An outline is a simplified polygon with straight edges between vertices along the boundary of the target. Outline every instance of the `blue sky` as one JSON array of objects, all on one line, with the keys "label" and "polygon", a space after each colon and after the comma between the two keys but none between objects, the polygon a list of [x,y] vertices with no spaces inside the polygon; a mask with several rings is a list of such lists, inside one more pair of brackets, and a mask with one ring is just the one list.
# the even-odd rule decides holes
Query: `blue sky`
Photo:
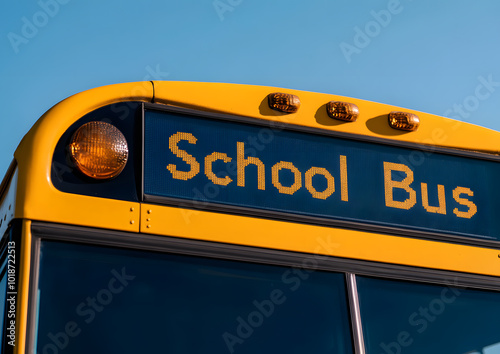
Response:
[{"label": "blue sky", "polygon": [[56,0],[26,1],[8,1],[0,15],[0,94],[3,111],[0,121],[0,173],[4,174],[20,139],[46,110],[69,95],[98,86],[122,82],[157,79],[183,81],[223,82],[273,86],[344,95],[452,117],[500,131],[500,20],[500,2],[495,0],[432,1],[428,0],[309,0],[184,0],[106,1]]}]

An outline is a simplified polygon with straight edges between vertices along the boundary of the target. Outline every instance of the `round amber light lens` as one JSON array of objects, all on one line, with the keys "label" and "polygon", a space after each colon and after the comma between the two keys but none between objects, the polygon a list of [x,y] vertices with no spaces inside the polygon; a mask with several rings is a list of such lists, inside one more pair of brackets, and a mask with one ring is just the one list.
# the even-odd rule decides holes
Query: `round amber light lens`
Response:
[{"label": "round amber light lens", "polygon": [[117,176],[125,167],[128,157],[128,146],[125,137],[116,127],[108,123],[97,121],[84,124],[74,134],[71,140],[70,146],[70,153],[73,160],[78,169],[85,175],[95,179],[109,179]]}]

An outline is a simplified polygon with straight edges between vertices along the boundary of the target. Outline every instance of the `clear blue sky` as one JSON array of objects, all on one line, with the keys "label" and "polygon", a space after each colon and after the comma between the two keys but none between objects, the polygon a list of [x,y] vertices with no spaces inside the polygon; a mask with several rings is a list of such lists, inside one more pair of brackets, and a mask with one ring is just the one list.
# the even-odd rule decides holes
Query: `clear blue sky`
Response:
[{"label": "clear blue sky", "polygon": [[500,1],[496,0],[433,0],[308,0],[147,0],[141,1],[119,0],[54,0],[28,1],[6,1],[0,16],[0,98],[2,105],[0,132],[0,175],[4,173],[21,138],[46,110],[69,95],[98,86],[122,82],[153,79],[239,83],[283,87],[349,96],[452,117],[500,131]]}]

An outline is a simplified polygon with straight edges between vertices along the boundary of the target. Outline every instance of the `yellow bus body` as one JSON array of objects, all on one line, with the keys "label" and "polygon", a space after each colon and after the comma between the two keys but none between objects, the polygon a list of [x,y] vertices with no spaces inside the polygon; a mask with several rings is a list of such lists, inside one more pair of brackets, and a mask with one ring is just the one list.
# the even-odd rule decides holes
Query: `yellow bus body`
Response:
[{"label": "yellow bus body", "polygon": [[[484,128],[446,118],[387,105],[334,95],[268,87],[213,83],[175,82],[158,82],[154,81],[120,84],[92,89],[67,98],[46,112],[25,136],[14,154],[14,162],[2,185],[2,211],[7,218],[6,194],[15,192],[14,211],[8,218],[24,220],[23,250],[20,268],[18,319],[16,353],[24,353],[23,340],[26,333],[26,319],[28,308],[28,289],[30,254],[30,221],[38,221],[83,226],[162,236],[169,236],[313,254],[408,266],[493,276],[500,276],[500,253],[498,249],[435,241],[301,223],[227,214],[223,213],[101,198],[65,193],[58,190],[51,183],[51,163],[54,150],[60,137],[75,121],[95,109],[118,102],[135,101],[163,104],[278,122],[318,129],[412,143],[498,155],[500,133]],[[357,121],[350,123],[334,121],[327,116],[324,105],[331,100],[355,103],[361,112]],[[267,104],[267,96],[273,92],[283,92],[297,95],[302,102],[298,113],[285,115],[270,109]],[[416,132],[403,132],[390,128],[387,123],[387,114],[395,109],[418,114],[421,124]]]}]

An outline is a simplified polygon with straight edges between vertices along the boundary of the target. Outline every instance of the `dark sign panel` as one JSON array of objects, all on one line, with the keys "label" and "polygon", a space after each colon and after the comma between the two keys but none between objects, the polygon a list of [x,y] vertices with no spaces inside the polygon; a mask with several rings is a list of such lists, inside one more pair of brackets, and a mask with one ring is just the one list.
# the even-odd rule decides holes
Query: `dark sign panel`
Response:
[{"label": "dark sign panel", "polygon": [[269,215],[289,216],[291,220],[310,217],[449,234],[491,240],[500,240],[500,219],[494,212],[499,209],[500,199],[496,194],[496,184],[500,179],[500,165],[497,161],[354,140],[267,126],[146,109],[144,121],[144,199],[168,203],[177,202],[188,206],[252,212]]}]

